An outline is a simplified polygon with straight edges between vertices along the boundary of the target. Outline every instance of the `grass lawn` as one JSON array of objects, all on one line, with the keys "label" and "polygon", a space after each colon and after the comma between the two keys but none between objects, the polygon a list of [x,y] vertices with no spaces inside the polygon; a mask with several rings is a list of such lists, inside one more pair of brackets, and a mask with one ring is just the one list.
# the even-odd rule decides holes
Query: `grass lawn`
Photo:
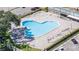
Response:
[{"label": "grass lawn", "polygon": [[28,48],[24,48],[21,50],[26,51],[40,51],[42,50],[35,48],[30,48],[32,47]]},{"label": "grass lawn", "polygon": [[16,48],[20,49],[24,51],[40,51],[40,49],[30,47],[29,45],[19,44],[20,45],[16,45]]}]

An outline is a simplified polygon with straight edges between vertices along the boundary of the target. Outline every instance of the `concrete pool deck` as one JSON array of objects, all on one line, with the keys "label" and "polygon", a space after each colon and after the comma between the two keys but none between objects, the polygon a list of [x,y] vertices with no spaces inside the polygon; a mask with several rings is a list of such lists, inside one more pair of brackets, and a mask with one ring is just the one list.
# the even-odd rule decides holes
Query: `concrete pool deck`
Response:
[{"label": "concrete pool deck", "polygon": [[[60,18],[60,16],[56,14],[53,13],[50,13],[50,12],[44,12],[44,11],[40,11],[33,14],[32,14],[33,15],[27,16],[27,18],[31,18],[31,19],[34,19],[34,21],[37,21],[37,22],[44,22],[44,21],[58,21],[60,23],[60,27],[56,28],[55,30],[53,30],[47,33],[45,35],[39,37],[35,37],[35,40],[33,40],[34,41],[28,42],[29,45],[32,47],[34,47],[34,48],[38,48],[38,49],[44,50],[46,48],[49,47],[50,45],[53,45],[55,42],[57,42],[59,39],[66,35],[72,32],[72,31],[74,31],[74,30],[79,28],[79,23],[73,21],[68,19],[67,20]],[[24,18],[21,19],[23,22]],[[40,31],[38,30],[38,31]],[[26,18],[26,17],[25,17]]]}]

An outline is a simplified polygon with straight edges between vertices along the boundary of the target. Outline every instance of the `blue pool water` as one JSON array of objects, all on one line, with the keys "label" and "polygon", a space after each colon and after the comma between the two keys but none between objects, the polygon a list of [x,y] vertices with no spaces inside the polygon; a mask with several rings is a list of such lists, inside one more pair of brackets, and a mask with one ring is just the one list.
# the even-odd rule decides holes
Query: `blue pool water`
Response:
[{"label": "blue pool water", "polygon": [[26,29],[25,32],[26,37],[27,36],[31,36],[36,37],[41,36],[47,33],[52,30],[53,30],[58,27],[59,27],[59,23],[55,21],[46,21],[41,23],[31,20],[26,21],[22,22],[22,26],[24,26],[28,28],[29,30]]}]

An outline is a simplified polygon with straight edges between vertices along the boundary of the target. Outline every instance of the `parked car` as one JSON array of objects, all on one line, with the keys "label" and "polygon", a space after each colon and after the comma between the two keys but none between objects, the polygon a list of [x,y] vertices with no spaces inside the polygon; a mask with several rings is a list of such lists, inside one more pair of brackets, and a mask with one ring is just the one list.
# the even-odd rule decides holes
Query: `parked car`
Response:
[{"label": "parked car", "polygon": [[34,7],[30,9],[33,11],[34,11],[40,8],[38,7]]},{"label": "parked car", "polygon": [[78,41],[75,39],[70,40],[75,44],[78,44]]}]

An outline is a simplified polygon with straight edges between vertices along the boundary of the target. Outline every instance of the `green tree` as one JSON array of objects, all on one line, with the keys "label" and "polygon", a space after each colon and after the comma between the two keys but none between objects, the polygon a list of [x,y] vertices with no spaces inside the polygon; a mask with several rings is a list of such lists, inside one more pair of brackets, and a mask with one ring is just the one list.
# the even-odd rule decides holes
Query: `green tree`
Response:
[{"label": "green tree", "polygon": [[13,22],[17,25],[19,25],[20,21],[18,18],[19,17],[14,14],[8,11],[8,12],[5,13],[5,17],[4,18],[8,20],[6,21]]},{"label": "green tree", "polygon": [[[10,12],[8,12],[0,11],[0,35],[4,37],[4,41],[1,43],[0,44],[1,44],[1,48],[10,49],[7,47],[10,46],[10,39],[11,39],[10,36],[9,32],[8,32],[11,27],[10,21],[11,22],[12,22],[16,24],[17,25],[19,25],[19,21],[20,22],[17,16]],[[9,44],[9,45],[8,45],[8,44]]]}]

